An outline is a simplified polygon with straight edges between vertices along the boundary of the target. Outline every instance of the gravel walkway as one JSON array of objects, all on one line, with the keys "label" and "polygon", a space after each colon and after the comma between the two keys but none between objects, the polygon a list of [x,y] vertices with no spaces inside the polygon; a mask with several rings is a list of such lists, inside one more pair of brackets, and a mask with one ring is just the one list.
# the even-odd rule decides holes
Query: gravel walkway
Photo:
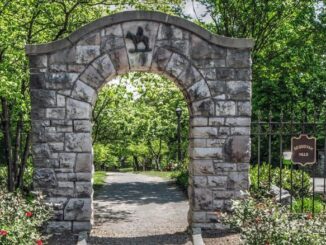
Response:
[{"label": "gravel walkway", "polygon": [[188,223],[187,222],[188,202],[184,193],[177,188],[174,184],[161,178],[129,173],[108,173],[105,186],[95,193],[94,200],[94,226],[90,236],[89,242],[91,245],[100,244],[108,244],[113,245],[117,244],[128,245],[135,245],[139,244],[146,245],[173,244],[180,245],[185,244],[190,245],[191,243],[186,231]]}]

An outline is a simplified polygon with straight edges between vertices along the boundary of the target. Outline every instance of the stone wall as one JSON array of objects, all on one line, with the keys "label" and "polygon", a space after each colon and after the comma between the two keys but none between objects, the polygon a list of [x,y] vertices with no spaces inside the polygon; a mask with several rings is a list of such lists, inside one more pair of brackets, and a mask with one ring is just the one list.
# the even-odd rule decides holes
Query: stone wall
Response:
[{"label": "stone wall", "polygon": [[[248,188],[248,173],[250,154],[251,76],[251,61],[250,54],[253,42],[247,39],[235,39],[216,36],[188,21],[156,12],[131,11],[117,14],[100,19],[78,30],[65,39],[53,43],[38,45],[27,45],[26,51],[30,59],[31,92],[32,106],[33,156],[35,165],[34,188],[45,193],[55,209],[55,217],[48,224],[48,232],[91,230],[92,219],[92,180],[93,164],[91,130],[91,112],[98,92],[105,83],[116,76],[131,71],[144,71],[162,74],[175,82],[184,94],[190,110],[190,146],[189,151],[191,158],[190,166],[189,193],[190,201],[189,222],[192,227],[213,228],[220,227],[215,214],[216,210],[227,210],[230,206],[230,199],[242,197],[240,191]],[[145,41],[139,43],[137,49],[132,41]]]}]

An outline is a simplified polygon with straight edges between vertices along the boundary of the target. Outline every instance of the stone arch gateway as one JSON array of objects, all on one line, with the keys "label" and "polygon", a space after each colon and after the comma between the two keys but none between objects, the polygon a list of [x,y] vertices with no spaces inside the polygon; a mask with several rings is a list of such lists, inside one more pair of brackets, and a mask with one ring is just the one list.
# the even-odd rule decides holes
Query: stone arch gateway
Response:
[{"label": "stone arch gateway", "polygon": [[190,111],[190,160],[189,196],[190,208],[188,217],[190,226],[205,228],[220,228],[215,211],[230,208],[230,200],[241,197],[240,191],[249,188],[248,174],[250,154],[251,78],[251,50],[254,43],[249,39],[236,39],[213,35],[195,24],[180,18],[157,12],[131,11],[116,14],[99,19],[79,29],[66,38],[52,43],[26,46],[26,52],[30,61],[30,82],[32,110],[32,153],[35,166],[34,181],[34,189],[43,192],[55,210],[55,216],[47,225],[48,232],[58,232],[67,230],[75,232],[91,229],[92,217],[92,179],[93,165],[92,160],[91,119],[92,109],[98,92],[102,85],[116,76],[131,71],[144,71],[162,74],[175,82],[184,94]]}]

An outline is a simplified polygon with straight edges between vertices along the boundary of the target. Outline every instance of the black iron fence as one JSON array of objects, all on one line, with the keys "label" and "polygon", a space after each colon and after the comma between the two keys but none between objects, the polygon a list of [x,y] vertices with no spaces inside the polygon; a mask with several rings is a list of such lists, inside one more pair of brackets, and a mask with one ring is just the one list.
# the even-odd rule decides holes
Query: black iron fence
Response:
[{"label": "black iron fence", "polygon": [[[321,122],[316,114],[311,117],[310,121],[306,115],[299,115],[300,119],[295,121],[297,115],[292,115],[288,116],[289,120],[284,120],[284,115],[281,113],[278,117],[279,121],[273,120],[272,113],[265,121],[259,116],[257,121],[252,122],[251,131],[252,150],[250,175],[251,181],[251,192],[260,195],[272,195],[280,202],[285,205],[288,205],[290,210],[294,212],[324,212],[326,207],[326,159],[325,155],[326,151],[326,121]],[[290,160],[291,156],[291,138],[299,136],[301,134],[305,134],[316,138],[316,164],[302,166],[295,164]]]}]

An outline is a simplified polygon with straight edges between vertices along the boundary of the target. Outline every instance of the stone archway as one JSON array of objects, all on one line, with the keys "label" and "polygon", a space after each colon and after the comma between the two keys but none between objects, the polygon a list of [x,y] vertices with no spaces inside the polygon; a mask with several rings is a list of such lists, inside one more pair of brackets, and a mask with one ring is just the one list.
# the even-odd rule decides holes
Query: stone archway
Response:
[{"label": "stone archway", "polygon": [[[99,89],[109,80],[118,75],[133,71],[142,71],[158,73],[168,77],[176,83],[185,95],[190,112],[190,177],[189,198],[190,202],[189,223],[192,227],[211,228],[220,227],[215,214],[216,209],[229,209],[230,200],[241,196],[240,191],[248,188],[248,174],[250,154],[251,76],[251,60],[250,56],[253,41],[248,39],[236,39],[213,35],[195,24],[180,18],[156,12],[132,11],[120,13],[102,18],[79,29],[66,38],[52,43],[26,46],[26,51],[30,61],[31,91],[32,105],[33,157],[35,165],[34,188],[46,194],[49,201],[53,203],[55,210],[55,217],[48,225],[48,232],[70,230],[75,232],[91,229],[92,211],[92,170],[91,111]],[[138,42],[138,50],[134,44]]]}]

